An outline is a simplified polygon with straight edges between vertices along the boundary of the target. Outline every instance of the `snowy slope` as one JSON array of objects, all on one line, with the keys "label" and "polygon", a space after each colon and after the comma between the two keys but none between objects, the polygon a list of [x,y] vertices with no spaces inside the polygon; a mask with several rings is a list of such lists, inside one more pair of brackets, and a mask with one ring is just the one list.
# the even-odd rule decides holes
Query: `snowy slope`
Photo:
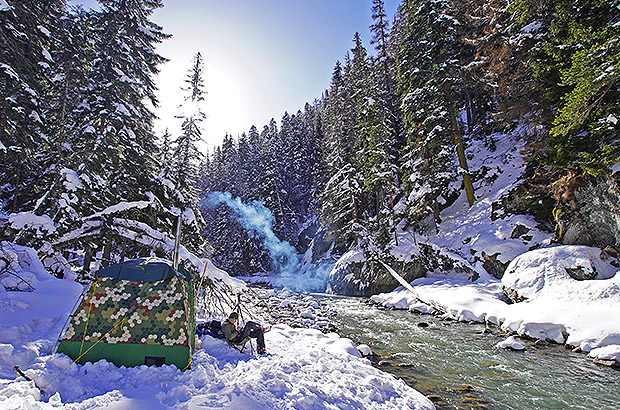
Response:
[{"label": "snowy slope", "polygon": [[[526,215],[505,215],[501,218],[492,218],[493,205],[517,186],[521,180],[524,169],[524,163],[521,152],[523,148],[511,135],[492,135],[496,142],[496,150],[491,151],[480,141],[475,141],[473,146],[468,149],[468,154],[472,156],[468,164],[473,173],[485,170],[484,177],[474,181],[476,200],[471,208],[463,192],[455,203],[441,213],[442,222],[439,226],[439,233],[428,237],[427,241],[440,247],[457,253],[476,266],[483,276],[484,272],[479,262],[482,258],[482,252],[491,255],[498,253],[501,261],[505,262],[526,251],[531,247],[538,244],[548,245],[551,240],[551,234],[539,230],[533,217]],[[511,238],[511,234],[517,223],[531,230],[527,233],[533,237],[528,242],[521,238]]]}]

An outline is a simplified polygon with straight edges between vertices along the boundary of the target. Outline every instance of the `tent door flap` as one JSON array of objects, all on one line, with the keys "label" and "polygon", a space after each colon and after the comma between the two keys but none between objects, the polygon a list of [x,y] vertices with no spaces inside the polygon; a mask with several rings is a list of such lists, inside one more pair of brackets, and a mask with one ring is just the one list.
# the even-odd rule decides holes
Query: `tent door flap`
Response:
[{"label": "tent door flap", "polygon": [[145,356],[145,359],[144,364],[147,366],[161,366],[165,364],[166,359],[165,357],[149,356]]}]

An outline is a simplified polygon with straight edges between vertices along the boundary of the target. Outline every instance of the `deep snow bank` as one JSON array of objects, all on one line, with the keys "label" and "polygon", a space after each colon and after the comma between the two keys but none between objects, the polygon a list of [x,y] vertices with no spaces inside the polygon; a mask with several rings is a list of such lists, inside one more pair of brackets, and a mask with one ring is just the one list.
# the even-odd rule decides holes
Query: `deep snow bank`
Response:
[{"label": "deep snow bank", "polygon": [[[71,281],[56,279],[46,272],[32,249],[10,245],[15,259],[11,267],[20,277],[29,281],[32,292],[8,292],[0,285],[0,408],[25,410],[62,408],[87,410],[104,408],[129,409],[233,409],[237,410],[286,409],[434,409],[433,404],[422,395],[394,377],[373,367],[367,359],[363,359],[352,342],[333,333],[325,334],[315,329],[294,329],[285,325],[277,325],[264,337],[271,355],[258,357],[243,355],[232,349],[223,341],[206,336],[201,339],[202,348],[195,352],[191,369],[181,373],[175,366],[119,368],[105,361],[76,365],[65,355],[51,353],[63,325],[82,289],[81,285]],[[47,393],[42,396],[32,383],[16,377],[13,365],[18,365]],[[11,277],[4,282],[12,288],[17,284]],[[221,281],[227,281],[226,273],[218,270]]]},{"label": "deep snow bank", "polygon": [[[11,262],[0,277],[0,377],[14,377],[13,365],[25,366],[37,356],[51,353],[63,325],[69,312],[82,291],[83,286],[73,281],[58,279],[49,274],[44,268],[34,250],[7,242],[1,242],[1,256]],[[5,289],[23,289],[24,291],[8,291]]]},{"label": "deep snow bank", "polygon": [[539,249],[519,255],[508,266],[502,280],[502,285],[514,291],[520,296],[528,299],[548,296],[557,299],[571,301],[593,302],[608,298],[617,300],[618,295],[613,288],[615,281],[614,276],[619,269],[610,264],[608,260],[601,260],[601,249],[583,246],[559,246],[551,248]]},{"label": "deep snow bank", "polygon": [[[501,281],[490,278],[471,283],[456,279],[426,278],[411,282],[419,298],[445,308],[444,314],[452,318],[463,321],[487,322],[499,325],[502,329],[523,336],[569,344],[587,352],[600,347],[620,344],[620,276],[615,272],[619,270],[600,258],[600,249],[572,246],[559,246],[525,253],[519,256],[509,265],[505,279]],[[372,300],[387,307],[425,311],[433,310],[420,302],[416,297],[406,290],[400,288],[391,293],[373,296]],[[513,304],[506,303],[501,286],[514,286],[521,294],[529,296],[525,301]],[[597,278],[590,280],[576,280],[567,273],[573,269]]]}]

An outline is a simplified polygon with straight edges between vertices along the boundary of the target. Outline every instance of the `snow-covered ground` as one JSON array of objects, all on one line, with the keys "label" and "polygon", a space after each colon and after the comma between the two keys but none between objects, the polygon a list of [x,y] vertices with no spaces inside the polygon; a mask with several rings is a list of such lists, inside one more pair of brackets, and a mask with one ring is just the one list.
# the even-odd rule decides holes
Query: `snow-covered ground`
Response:
[{"label": "snow-covered ground", "polygon": [[[470,208],[464,191],[454,203],[441,212],[441,222],[437,228],[437,233],[430,233],[426,235],[414,234],[408,231],[402,231],[399,236],[399,244],[392,251],[395,256],[406,261],[413,255],[417,254],[418,243],[423,242],[441,249],[443,253],[474,267],[476,271],[482,271],[483,252],[488,255],[497,255],[498,260],[505,262],[528,250],[532,246],[549,246],[553,234],[538,229],[538,224],[532,216],[505,214],[500,209],[493,210],[493,204],[498,202],[519,184],[524,171],[521,151],[523,147],[511,136],[498,134],[490,136],[496,140],[496,149],[492,151],[480,141],[472,141],[472,146],[468,148],[468,163],[470,171],[481,175],[474,182],[476,200]],[[517,224],[528,232],[517,237],[511,237]]]},{"label": "snow-covered ground", "polygon": [[[265,335],[269,355],[257,357],[242,354],[230,348],[224,341],[204,336],[195,352],[191,369],[184,372],[177,370],[174,366],[119,368],[105,361],[75,366],[66,355],[53,353],[55,344],[66,319],[83,288],[74,281],[57,279],[46,272],[32,249],[10,245],[18,260],[11,267],[13,272],[30,284],[29,291],[6,291],[4,287],[17,288],[21,280],[14,275],[2,275],[0,290],[0,409],[7,409],[164,409],[168,408],[257,410],[280,409],[435,409],[429,400],[403,382],[373,367],[369,361],[361,356],[353,342],[334,333],[325,334],[315,329],[294,329],[286,325],[276,325]],[[46,392],[42,395],[33,383],[17,376],[13,369],[16,364]]]}]

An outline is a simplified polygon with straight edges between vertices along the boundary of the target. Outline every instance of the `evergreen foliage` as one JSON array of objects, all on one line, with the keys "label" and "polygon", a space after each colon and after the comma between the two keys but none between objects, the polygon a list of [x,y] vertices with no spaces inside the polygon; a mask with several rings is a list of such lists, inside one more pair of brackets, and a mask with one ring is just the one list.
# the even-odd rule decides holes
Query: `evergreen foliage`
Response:
[{"label": "evergreen foliage", "polygon": [[16,232],[8,225],[2,230],[5,236],[72,259],[77,255],[88,268],[92,256],[111,261],[150,253],[164,255],[179,214],[188,224],[183,233],[187,245],[196,252],[213,252],[213,261],[234,274],[249,274],[270,270],[269,254],[255,235],[244,231],[225,206],[198,212],[199,200],[211,192],[228,192],[245,202],[260,201],[273,212],[275,233],[304,253],[310,246],[306,233],[324,228],[337,253],[360,247],[370,257],[389,254],[400,230],[434,231],[441,211],[462,194],[468,144],[481,137],[492,150],[494,130],[528,129],[521,136],[534,166],[542,159],[545,164],[603,174],[620,160],[619,144],[620,0],[518,0],[402,0],[391,25],[382,0],[372,0],[370,52],[357,32],[351,48],[333,70],[331,84],[321,99],[260,128],[254,127],[237,137],[225,135],[222,144],[205,154],[198,149],[205,115],[200,108],[206,94],[202,55],[196,53],[184,85],[185,103],[179,113],[180,129],[171,128],[158,140],[154,134],[152,106],[157,106],[153,78],[164,59],[153,47],[168,37],[150,18],[162,0],[101,0],[99,12],[67,7],[66,1],[9,0],[0,13],[0,204],[5,214],[28,212],[51,220],[55,230],[43,234],[32,227]]},{"label": "evergreen foliage", "polygon": [[456,100],[456,104],[459,108],[465,105],[465,96],[467,92],[466,74],[463,68],[473,60],[474,48],[463,42],[464,25],[454,13],[453,1],[431,1],[418,2],[406,1],[404,5],[408,15],[398,57],[398,78],[402,100],[402,109],[407,131],[407,144],[403,150],[403,180],[409,194],[407,217],[409,223],[423,230],[435,227],[441,209],[456,193],[457,164],[455,160],[454,132],[450,117],[452,100]]},{"label": "evergreen foliage", "polygon": [[[247,134],[242,134],[237,140],[226,134],[221,146],[217,147],[205,165],[202,182],[204,197],[211,192],[227,192],[247,203],[256,200],[263,202],[274,214],[274,231],[281,240],[285,240],[302,250],[299,244],[299,234],[315,216],[318,208],[317,196],[322,190],[323,168],[320,160],[321,150],[321,123],[317,104],[306,104],[303,112],[299,111],[294,115],[284,114],[279,128],[274,119],[259,133],[256,127],[252,127]],[[215,263],[233,273],[243,275],[270,271],[269,254],[256,234],[245,231],[237,221],[235,216],[224,204],[212,209],[202,209],[207,225],[205,235],[214,250],[213,257]]]},{"label": "evergreen foliage", "polygon": [[40,147],[48,148],[53,144],[52,111],[52,79],[56,70],[56,63],[52,54],[60,29],[58,22],[62,18],[64,11],[64,0],[46,2],[32,1],[15,1],[6,9],[0,11],[0,144],[0,158],[2,165],[0,169],[0,198],[5,209],[14,213],[35,205],[37,192],[41,190],[44,183],[40,178],[46,171],[49,158],[41,158]]},{"label": "evergreen foliage", "polygon": [[160,172],[156,165],[160,159],[170,160],[169,153],[158,148],[152,129],[154,116],[151,106],[157,106],[153,78],[164,58],[154,52],[154,46],[168,37],[149,17],[162,4],[160,0],[102,0],[99,12],[70,8],[62,1],[39,2],[13,1],[0,11],[1,28],[0,91],[0,143],[0,193],[4,212],[37,214],[52,222],[54,228],[42,236],[39,228],[27,225],[17,232],[8,224],[2,228],[8,238],[39,248],[43,254],[56,259],[79,259],[88,271],[94,257],[106,264],[126,258],[155,254],[170,258],[170,236],[178,214],[182,214],[198,240],[189,241],[196,249],[202,245],[200,215],[180,206],[178,198],[187,194],[171,182],[171,172]]},{"label": "evergreen foliage", "polygon": [[[620,159],[620,151],[618,147],[618,134],[620,130],[620,89],[617,81],[620,74],[620,2],[616,0],[598,1],[551,1],[548,7],[545,31],[549,33],[541,51],[537,56],[535,76],[545,87],[545,96],[557,110],[550,133],[551,162],[561,166],[580,166],[594,174],[603,172]],[[529,4],[525,3],[519,8],[524,16],[524,23],[529,21]]]}]

